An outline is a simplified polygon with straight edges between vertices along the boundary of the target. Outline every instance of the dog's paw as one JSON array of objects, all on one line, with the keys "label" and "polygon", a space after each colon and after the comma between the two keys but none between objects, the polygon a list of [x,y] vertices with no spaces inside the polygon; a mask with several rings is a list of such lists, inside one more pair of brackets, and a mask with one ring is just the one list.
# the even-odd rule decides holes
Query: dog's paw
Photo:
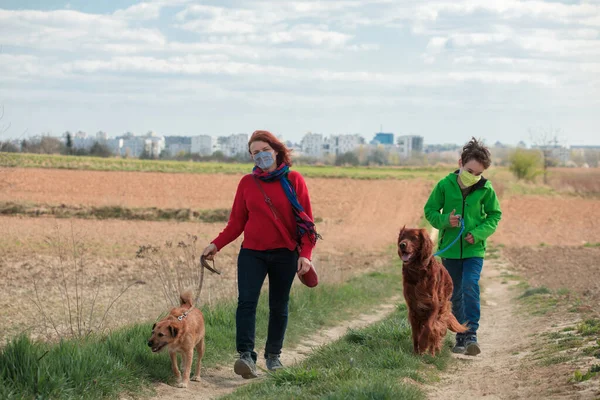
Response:
[{"label": "dog's paw", "polygon": [[201,379],[199,375],[198,376],[194,376],[190,379],[193,381],[194,381],[198,382],[202,380]]},{"label": "dog's paw", "polygon": [[177,383],[176,387],[181,388],[187,388],[187,386],[188,386],[186,382],[181,382]]}]

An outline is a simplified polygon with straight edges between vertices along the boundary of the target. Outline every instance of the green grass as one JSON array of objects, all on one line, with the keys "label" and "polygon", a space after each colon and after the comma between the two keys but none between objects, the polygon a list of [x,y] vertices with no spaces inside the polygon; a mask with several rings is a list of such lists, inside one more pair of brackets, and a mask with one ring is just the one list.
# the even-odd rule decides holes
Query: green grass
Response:
[{"label": "green grass", "polygon": [[587,242],[583,245],[583,247],[587,247],[591,248],[596,247],[600,247],[600,242],[593,243]]},{"label": "green grass", "polygon": [[576,382],[581,382],[586,381],[599,374],[600,372],[600,364],[596,364],[592,366],[591,366],[586,373],[582,373],[579,369],[574,372],[573,380]]},{"label": "green grass", "polygon": [[[212,174],[217,173],[241,175],[250,172],[253,164],[247,163],[228,163],[177,161],[149,160],[87,157],[11,153],[10,156],[0,158],[0,167],[43,168],[84,170],[113,171],[159,172],[168,173],[189,173]],[[433,181],[439,180],[448,173],[448,167],[347,167],[298,165],[293,168],[307,177],[363,179],[409,179],[420,178]]]},{"label": "green grass", "polygon": [[[66,341],[56,344],[34,342],[24,337],[14,338],[0,350],[0,398],[9,400],[47,398],[85,399],[117,398],[123,393],[144,394],[151,391],[152,382],[169,382],[171,378],[170,363],[167,353],[152,354],[146,345],[153,321],[123,328],[102,336],[92,336],[80,341]],[[286,339],[286,347],[296,343],[304,336],[339,320],[367,310],[398,293],[400,289],[400,268],[396,265],[383,272],[376,272],[356,277],[341,285],[323,285],[310,289],[299,285],[294,287],[290,307],[290,317]],[[207,350],[203,361],[204,367],[233,362],[235,351],[235,301],[228,301],[203,310],[206,322]],[[268,316],[267,296],[262,294],[257,312],[257,348],[265,342]]]},{"label": "green grass", "polygon": [[[582,357],[591,357],[600,358],[600,340],[595,338],[600,335],[600,319],[589,318],[574,326],[569,326],[558,329],[557,325],[552,326],[556,330],[534,335],[537,337],[532,352],[531,358],[538,364],[546,367],[559,364],[564,364]],[[542,315],[552,312],[559,312],[581,301],[569,289],[563,288],[553,291],[543,286],[533,288],[525,284],[522,288],[522,293],[517,299],[526,312],[533,315]],[[574,371],[572,381],[581,382],[596,376],[600,370],[600,365],[594,365],[590,370],[583,372],[579,370]],[[504,273],[500,275],[504,278],[510,275]]]},{"label": "green grass", "polygon": [[491,244],[489,244],[486,250],[486,256],[485,254],[486,259],[499,259],[501,256],[500,248]]},{"label": "green grass", "polygon": [[543,359],[540,363],[540,365],[544,366],[548,366],[560,364],[567,362],[573,359],[570,356],[563,354],[560,355],[553,356]]},{"label": "green grass", "polygon": [[584,336],[600,336],[600,319],[588,319],[578,324],[577,328],[577,332]]},{"label": "green grass", "polygon": [[350,330],[342,339],[320,348],[301,364],[270,375],[262,381],[248,385],[225,397],[225,399],[384,399],[424,399],[426,394],[410,381],[424,382],[424,377],[431,373],[426,364],[433,365],[437,369],[444,369],[450,357],[448,341],[445,346],[441,356],[434,358],[430,356],[415,356],[412,352],[411,331],[406,319],[406,309],[403,305],[384,321],[360,330]]},{"label": "green grass", "polygon": [[507,184],[507,192],[511,194],[516,196],[531,195],[541,195],[545,196],[552,195],[557,195],[560,193],[553,188],[548,186],[533,185],[520,181]]},{"label": "green grass", "polygon": [[510,272],[504,271],[500,273],[500,276],[501,278],[509,280],[523,282],[524,280],[524,278],[518,275],[509,273]]},{"label": "green grass", "polygon": [[537,295],[549,294],[552,292],[547,288],[543,286],[540,287],[532,288],[525,290],[525,292],[518,298],[524,298]]}]

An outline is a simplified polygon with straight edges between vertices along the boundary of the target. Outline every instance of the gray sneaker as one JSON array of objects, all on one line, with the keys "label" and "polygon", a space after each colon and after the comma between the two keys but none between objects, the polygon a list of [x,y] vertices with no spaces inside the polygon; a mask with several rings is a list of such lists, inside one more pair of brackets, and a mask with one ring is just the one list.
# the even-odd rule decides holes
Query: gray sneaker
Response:
[{"label": "gray sneaker", "polygon": [[458,354],[464,354],[466,350],[465,343],[465,339],[466,339],[464,335],[457,334],[456,337],[456,343],[454,347],[452,348],[452,352]]},{"label": "gray sneaker", "polygon": [[465,341],[465,352],[464,354],[471,356],[475,356],[481,353],[481,350],[479,345],[477,341],[477,336],[475,335],[468,335]]},{"label": "gray sneaker", "polygon": [[278,354],[268,354],[266,360],[266,365],[268,370],[273,372],[279,369],[283,368],[283,366],[281,362]]},{"label": "gray sneaker", "polygon": [[240,358],[235,362],[234,367],[234,371],[237,375],[241,375],[245,379],[250,379],[258,377],[256,370],[256,364],[253,359],[250,352],[244,352],[240,354]]}]

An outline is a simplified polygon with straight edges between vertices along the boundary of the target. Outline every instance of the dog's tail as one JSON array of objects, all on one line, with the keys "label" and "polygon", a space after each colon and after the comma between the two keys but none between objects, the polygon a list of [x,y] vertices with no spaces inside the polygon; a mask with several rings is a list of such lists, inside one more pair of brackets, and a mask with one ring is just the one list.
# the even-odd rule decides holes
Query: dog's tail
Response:
[{"label": "dog's tail", "polygon": [[468,328],[465,323],[461,325],[456,318],[451,312],[448,319],[448,329],[453,332],[458,333],[462,333],[467,332]]},{"label": "dog's tail", "polygon": [[186,290],[180,294],[180,302],[181,306],[185,306],[186,304],[190,309],[193,305],[193,294],[192,290]]}]

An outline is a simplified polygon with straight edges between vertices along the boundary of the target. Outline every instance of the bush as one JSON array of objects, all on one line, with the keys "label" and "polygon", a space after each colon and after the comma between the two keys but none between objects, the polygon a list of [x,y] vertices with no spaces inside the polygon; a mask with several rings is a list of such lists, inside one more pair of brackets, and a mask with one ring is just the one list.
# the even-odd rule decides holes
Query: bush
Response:
[{"label": "bush", "polygon": [[370,165],[387,165],[388,163],[387,156],[386,152],[381,149],[377,149],[367,157],[367,163]]},{"label": "bush", "polygon": [[66,147],[58,138],[47,136],[43,136],[43,137],[30,140],[23,140],[21,143],[21,151],[24,153],[47,154],[64,154]]},{"label": "bush", "polygon": [[7,142],[0,142],[0,152],[15,153],[19,152],[19,149],[15,145],[10,142],[6,141]]},{"label": "bush", "polygon": [[520,180],[522,179],[530,181],[534,180],[536,176],[540,173],[539,169],[541,160],[539,152],[523,149],[515,149],[509,156],[509,168],[516,178]]},{"label": "bush", "polygon": [[353,152],[348,152],[341,154],[337,155],[337,156],[335,160],[335,165],[338,166],[349,165],[354,166],[358,166],[359,164],[359,159],[357,155]]},{"label": "bush", "polygon": [[109,147],[104,144],[97,142],[96,141],[90,149],[89,154],[91,156],[103,157],[105,158],[110,157],[114,155],[110,149]]}]

